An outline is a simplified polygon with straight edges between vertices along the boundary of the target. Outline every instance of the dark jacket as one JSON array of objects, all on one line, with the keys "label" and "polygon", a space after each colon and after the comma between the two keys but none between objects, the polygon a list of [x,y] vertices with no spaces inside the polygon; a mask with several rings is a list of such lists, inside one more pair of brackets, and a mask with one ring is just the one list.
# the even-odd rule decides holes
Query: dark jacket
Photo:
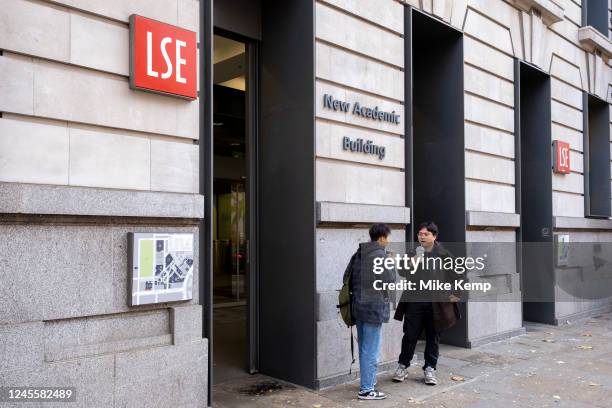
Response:
[{"label": "dark jacket", "polygon": [[[435,330],[439,332],[454,326],[461,316],[457,302],[448,302],[432,302],[434,325]],[[411,293],[408,291],[404,291],[401,298],[394,315],[394,319],[397,320],[402,321],[407,311],[407,303],[411,301]],[[442,258],[453,257],[453,255],[441,244],[436,241],[432,250],[430,253],[425,253],[425,257],[438,257]],[[401,276],[410,277],[404,273],[400,272]],[[456,295],[459,296],[458,292]]]},{"label": "dark jacket", "polygon": [[389,294],[385,291],[374,289],[374,283],[377,280],[387,283],[395,282],[395,269],[385,269],[382,274],[375,274],[373,271],[373,263],[375,258],[386,258],[387,254],[383,246],[376,242],[368,242],[370,243],[361,244],[353,261],[350,286],[353,293],[352,310],[352,314],[356,322],[365,322],[375,324],[388,323],[390,316]]}]

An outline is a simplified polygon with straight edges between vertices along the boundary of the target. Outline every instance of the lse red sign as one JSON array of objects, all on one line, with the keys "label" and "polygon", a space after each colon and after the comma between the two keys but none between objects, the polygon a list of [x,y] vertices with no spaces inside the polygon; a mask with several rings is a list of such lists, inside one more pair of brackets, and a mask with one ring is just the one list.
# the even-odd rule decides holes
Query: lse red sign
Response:
[{"label": "lse red sign", "polygon": [[553,171],[556,173],[569,174],[570,172],[570,146],[568,143],[557,140],[553,141],[554,159],[554,167]]},{"label": "lse red sign", "polygon": [[174,95],[191,99],[197,99],[197,59],[196,55],[197,43],[196,33],[191,31],[143,17],[138,15],[131,15],[130,20],[130,88]]}]

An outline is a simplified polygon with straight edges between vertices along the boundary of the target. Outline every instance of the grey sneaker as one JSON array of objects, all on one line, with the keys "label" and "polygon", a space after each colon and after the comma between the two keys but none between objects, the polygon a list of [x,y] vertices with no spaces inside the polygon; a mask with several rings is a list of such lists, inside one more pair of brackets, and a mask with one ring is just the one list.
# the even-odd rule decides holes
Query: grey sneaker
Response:
[{"label": "grey sneaker", "polygon": [[407,376],[408,374],[408,367],[402,364],[399,364],[393,375],[392,380],[392,381],[397,382],[403,382]]},{"label": "grey sneaker", "polygon": [[435,373],[435,369],[431,367],[426,367],[424,370],[424,380],[425,384],[430,385],[436,385],[437,383],[436,375]]},{"label": "grey sneaker", "polygon": [[387,394],[383,392],[375,389],[374,390],[366,391],[360,391],[358,394],[358,399],[363,400],[381,400],[387,398]]}]

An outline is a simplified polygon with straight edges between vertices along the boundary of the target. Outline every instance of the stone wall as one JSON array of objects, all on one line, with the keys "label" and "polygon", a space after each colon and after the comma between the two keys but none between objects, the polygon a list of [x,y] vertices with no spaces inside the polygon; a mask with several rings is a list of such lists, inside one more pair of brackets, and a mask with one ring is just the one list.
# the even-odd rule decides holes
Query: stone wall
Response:
[{"label": "stone wall", "polygon": [[[320,388],[348,379],[351,360],[350,347],[350,332],[338,317],[336,305],[338,291],[346,264],[361,242],[368,240],[367,222],[387,222],[395,225],[392,237],[399,242],[404,240],[403,226],[409,222],[411,212],[405,207],[404,138],[405,131],[404,104],[404,8],[400,3],[390,0],[361,1],[341,0],[326,0],[315,2],[316,52],[315,94],[316,118],[316,198],[319,210],[317,230],[317,380]],[[399,352],[398,338],[401,334],[401,323],[393,321],[385,326],[382,362],[394,362]],[[385,157],[380,160],[378,156],[343,150],[343,136],[353,140],[362,139],[386,147]],[[399,115],[399,124],[377,120],[353,114],[354,103]],[[323,98],[325,94],[351,104],[347,112],[325,108]],[[358,373],[358,364],[354,364],[352,374]]]},{"label": "stone wall", "polygon": [[202,338],[202,308],[198,303],[198,271],[194,273],[194,297],[192,301],[128,308],[127,233],[132,232],[178,231],[194,233],[197,241],[199,220],[203,218],[203,197],[198,194],[198,155],[199,103],[129,89],[129,16],[134,13],[196,31],[199,24],[199,0],[100,1],[96,0],[0,0],[0,207],[0,258],[5,266],[0,273],[0,386],[75,386],[78,407],[147,406],[204,406],[206,399],[208,340]]},{"label": "stone wall", "polygon": [[[345,265],[358,242],[367,239],[365,225],[373,220],[357,217],[359,206],[371,206],[379,216],[376,221],[402,223],[410,222],[388,216],[384,206],[404,207],[403,138],[405,131],[403,81],[404,4],[419,9],[462,31],[464,35],[465,176],[467,240],[473,242],[515,242],[520,219],[516,209],[514,94],[514,59],[525,60],[551,75],[552,138],[571,143],[571,174],[553,176],[553,216],[568,217],[584,220],[583,135],[583,92],[588,92],[612,103],[609,90],[612,80],[609,54],[588,47],[579,37],[582,20],[581,1],[469,0],[380,0],[365,2],[349,0],[318,0],[316,4],[316,115],[317,171],[316,196],[319,205],[344,204],[353,217],[319,221],[317,232],[317,290],[319,299],[318,376],[322,387],[347,376],[350,361],[349,334],[331,308]],[[522,304],[511,295],[506,301],[493,303],[475,302],[468,305],[468,344],[475,345],[522,332]],[[334,98],[401,112],[401,127],[377,122],[324,108],[323,94],[332,94]],[[340,149],[342,136],[367,138],[388,145],[387,151],[402,152],[385,162]],[[395,361],[401,328],[391,323],[385,330],[394,330],[394,338],[385,340],[384,361]],[[558,316],[598,309],[602,305],[566,305],[558,307]],[[593,229],[586,233],[594,240],[606,239],[608,233]],[[508,285],[520,294],[518,273]],[[603,49],[611,45],[603,39]]]}]

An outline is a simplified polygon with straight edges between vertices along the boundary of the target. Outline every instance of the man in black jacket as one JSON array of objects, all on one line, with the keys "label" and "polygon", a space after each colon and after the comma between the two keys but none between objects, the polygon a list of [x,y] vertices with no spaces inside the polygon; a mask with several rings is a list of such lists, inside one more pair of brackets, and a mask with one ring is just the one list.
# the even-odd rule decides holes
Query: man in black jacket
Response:
[{"label": "man in black jacket", "polygon": [[[405,291],[396,310],[394,319],[403,321],[403,336],[398,365],[393,377],[393,381],[400,382],[406,378],[419,336],[424,328],[426,336],[426,345],[424,355],[425,362],[423,367],[425,384],[436,385],[437,381],[435,372],[439,353],[440,332],[453,326],[460,317],[457,302],[460,298],[455,294],[448,294],[448,301],[440,302],[440,294],[430,296],[437,301],[429,301],[423,296],[417,299],[411,299],[413,295]],[[418,230],[418,241],[423,250],[421,255],[425,258],[452,258],[452,254],[436,241],[438,234],[438,226],[433,222],[426,222],[419,225]],[[424,279],[428,276],[425,272],[418,275],[420,279]]]},{"label": "man in black jacket", "polygon": [[357,398],[364,400],[380,400],[386,398],[386,394],[375,388],[377,367],[381,348],[382,324],[389,321],[390,313],[389,296],[386,290],[375,290],[375,281],[390,283],[395,281],[395,269],[384,268],[383,273],[375,273],[373,268],[375,259],[383,259],[387,257],[387,253],[385,249],[389,242],[388,238],[391,233],[390,228],[384,224],[374,224],[369,231],[371,242],[360,245],[358,255],[353,262],[350,287],[353,294],[352,309],[352,314],[356,322],[358,335],[360,374],[360,390]]}]

